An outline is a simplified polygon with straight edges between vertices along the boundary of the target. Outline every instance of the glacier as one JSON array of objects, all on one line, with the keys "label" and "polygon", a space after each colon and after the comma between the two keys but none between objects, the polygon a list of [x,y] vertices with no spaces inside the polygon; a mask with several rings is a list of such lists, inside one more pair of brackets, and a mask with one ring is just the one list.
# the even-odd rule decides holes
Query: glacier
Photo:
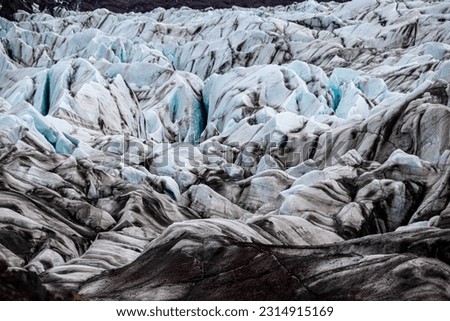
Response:
[{"label": "glacier", "polygon": [[450,3],[403,0],[331,2],[306,1],[282,6],[251,8],[235,7],[222,9],[158,8],[148,12],[115,13],[103,8],[82,12],[59,7],[51,11],[16,12],[12,18],[0,18],[0,299],[173,300],[450,300],[450,99]]}]

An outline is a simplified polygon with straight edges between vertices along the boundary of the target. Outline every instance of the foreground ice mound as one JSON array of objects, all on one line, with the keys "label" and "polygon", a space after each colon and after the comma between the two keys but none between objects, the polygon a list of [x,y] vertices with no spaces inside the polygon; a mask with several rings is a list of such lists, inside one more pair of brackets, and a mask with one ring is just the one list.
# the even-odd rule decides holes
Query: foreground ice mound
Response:
[{"label": "foreground ice mound", "polygon": [[415,1],[355,1],[344,3],[306,1],[288,6],[252,9],[237,8],[212,10],[156,9],[147,13],[115,14],[103,9],[83,13],[57,9],[52,14],[18,12],[13,22],[0,17],[0,279],[0,298],[24,298],[23,282],[36,285],[27,298],[70,298],[75,294],[87,299],[397,299],[450,299],[449,235],[450,221],[450,138],[450,4]]}]

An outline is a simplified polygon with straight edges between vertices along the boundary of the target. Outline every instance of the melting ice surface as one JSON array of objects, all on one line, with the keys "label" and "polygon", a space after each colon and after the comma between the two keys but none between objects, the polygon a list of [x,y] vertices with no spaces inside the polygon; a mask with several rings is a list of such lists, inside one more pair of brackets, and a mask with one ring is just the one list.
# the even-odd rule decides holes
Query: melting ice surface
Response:
[{"label": "melting ice surface", "polygon": [[[356,293],[354,298],[397,299],[449,298],[450,278],[437,280],[439,275],[450,275],[449,260],[429,253],[409,255],[389,252],[406,233],[405,254],[410,242],[430,242],[447,248],[448,238],[442,231],[449,227],[448,165],[449,159],[450,3],[442,2],[366,0],[343,3],[306,1],[295,5],[250,9],[238,8],[214,10],[158,9],[148,13],[115,14],[103,9],[83,13],[56,9],[54,14],[17,12],[15,22],[0,18],[0,156],[2,190],[0,196],[0,259],[9,266],[37,272],[53,296],[76,292],[87,298],[144,299],[261,298],[258,289],[267,282],[259,272],[274,266],[275,279],[287,281],[271,298],[322,299],[348,298],[344,293]],[[288,247],[325,245],[337,243],[329,250],[341,258],[334,263],[325,262],[326,252],[314,257]],[[197,273],[196,261],[202,260],[203,274],[219,278],[224,286],[214,297],[210,283]],[[334,289],[332,284],[344,284],[334,269],[343,269],[358,282]],[[298,289],[280,267],[284,259],[303,286]],[[245,283],[233,274],[213,269],[219,265],[226,271],[245,270]],[[333,272],[337,282],[323,282],[320,270]],[[402,284],[401,273],[414,273],[416,283]],[[372,270],[360,274],[354,266],[369,266]],[[187,266],[183,271],[172,271],[179,261]],[[349,241],[356,256],[345,252]],[[7,243],[11,233],[21,242]],[[143,269],[162,273],[138,274]],[[248,245],[273,246],[265,250]],[[297,275],[296,269],[310,273]],[[125,267],[115,274],[108,271]],[[366,289],[381,289],[374,294]],[[412,272],[411,266],[422,266]]]}]

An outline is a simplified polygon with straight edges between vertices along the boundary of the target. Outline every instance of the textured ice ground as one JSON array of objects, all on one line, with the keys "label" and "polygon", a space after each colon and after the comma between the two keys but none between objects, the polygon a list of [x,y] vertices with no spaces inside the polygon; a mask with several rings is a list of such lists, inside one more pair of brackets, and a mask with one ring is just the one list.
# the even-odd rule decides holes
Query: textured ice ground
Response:
[{"label": "textured ice ground", "polygon": [[21,296],[6,283],[29,279],[45,285],[50,293],[39,297],[79,295],[94,299],[450,299],[450,100],[450,2],[364,0],[340,4],[309,1],[284,7],[249,9],[237,8],[199,11],[188,9],[157,9],[148,13],[115,14],[103,9],[85,13],[56,10],[55,15],[18,13],[15,22],[0,18],[0,276],[5,280],[2,297]]}]

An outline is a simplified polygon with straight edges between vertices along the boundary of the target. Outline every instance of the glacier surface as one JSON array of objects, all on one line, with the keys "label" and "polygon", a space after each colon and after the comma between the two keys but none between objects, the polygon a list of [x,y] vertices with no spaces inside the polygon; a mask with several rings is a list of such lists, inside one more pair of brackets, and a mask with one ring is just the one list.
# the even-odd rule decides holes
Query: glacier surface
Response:
[{"label": "glacier surface", "polygon": [[[187,8],[154,10],[147,13],[115,14],[103,8],[86,13],[57,8],[52,14],[17,12],[12,21],[0,17],[0,260],[0,298],[71,298],[129,300],[214,299],[319,300],[362,299],[417,300],[450,298],[450,98],[450,2],[402,1],[352,1],[344,3],[308,1],[287,6],[196,10]],[[39,292],[24,294],[7,284],[28,278],[39,285]]]}]

